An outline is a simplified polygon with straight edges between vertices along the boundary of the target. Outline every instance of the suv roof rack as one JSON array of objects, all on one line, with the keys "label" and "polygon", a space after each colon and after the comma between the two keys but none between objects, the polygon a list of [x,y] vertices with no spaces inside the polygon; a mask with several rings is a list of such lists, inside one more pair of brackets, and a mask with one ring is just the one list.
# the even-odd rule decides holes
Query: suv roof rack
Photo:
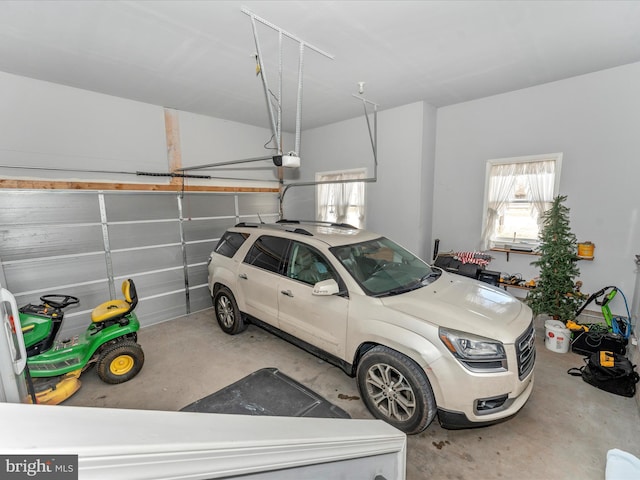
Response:
[{"label": "suv roof rack", "polygon": [[358,228],[347,223],[338,223],[325,221],[309,220],[292,220],[282,219],[275,222],[278,224],[304,224],[302,223],[311,224],[324,225],[334,227],[354,229]]},{"label": "suv roof rack", "polygon": [[[297,228],[292,231],[294,233],[296,233],[309,236],[313,236],[313,234],[306,230],[301,228]],[[288,230],[286,231],[290,231],[292,230]]]},{"label": "suv roof rack", "polygon": [[300,227],[304,224],[330,226],[330,227],[357,230],[357,228],[347,223],[336,223],[332,222],[309,220],[311,221],[303,220],[292,220],[282,219],[275,222],[275,224],[267,224],[263,222],[259,223],[253,222],[241,222],[234,225],[237,227],[262,228],[272,228],[279,227],[283,230],[289,232],[309,236],[314,236],[312,232]]},{"label": "suv roof rack", "polygon": [[[278,227],[282,227],[280,229],[288,232],[300,234],[308,236],[314,236],[311,232],[302,228],[288,229],[287,230],[286,225],[290,223],[297,224],[301,223],[297,221],[293,222],[284,222],[278,221],[276,223]],[[235,227],[240,227],[259,228],[261,227],[274,228],[275,224],[258,223],[248,222],[241,222],[237,224],[236,223]]]}]

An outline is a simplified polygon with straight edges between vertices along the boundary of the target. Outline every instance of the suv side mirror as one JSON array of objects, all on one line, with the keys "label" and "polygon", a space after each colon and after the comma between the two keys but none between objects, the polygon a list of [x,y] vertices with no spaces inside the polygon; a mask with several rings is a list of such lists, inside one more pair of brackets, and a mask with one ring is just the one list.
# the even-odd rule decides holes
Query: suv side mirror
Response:
[{"label": "suv side mirror", "polygon": [[327,296],[334,295],[339,293],[339,287],[337,283],[334,279],[330,279],[322,281],[316,283],[313,288],[313,295],[322,296]]}]

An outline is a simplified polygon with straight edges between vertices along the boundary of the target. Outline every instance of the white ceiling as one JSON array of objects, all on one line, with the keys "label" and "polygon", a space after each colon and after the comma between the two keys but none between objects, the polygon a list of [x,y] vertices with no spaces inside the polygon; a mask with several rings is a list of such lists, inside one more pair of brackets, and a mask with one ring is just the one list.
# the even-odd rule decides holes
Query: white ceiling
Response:
[{"label": "white ceiling", "polygon": [[[357,81],[366,81],[364,96],[384,109],[422,100],[438,107],[501,93],[630,63],[640,61],[640,1],[243,1],[5,1],[0,1],[0,71],[264,127],[269,127],[264,91],[255,71],[255,47],[250,18],[240,10],[244,7],[304,41],[335,56],[333,61],[307,48],[304,54],[302,129],[310,128],[362,115],[362,104],[351,96],[358,91]],[[298,43],[285,37],[283,44],[283,105],[285,130],[293,131],[298,80]],[[259,40],[270,89],[277,93],[278,33],[258,22]]]}]

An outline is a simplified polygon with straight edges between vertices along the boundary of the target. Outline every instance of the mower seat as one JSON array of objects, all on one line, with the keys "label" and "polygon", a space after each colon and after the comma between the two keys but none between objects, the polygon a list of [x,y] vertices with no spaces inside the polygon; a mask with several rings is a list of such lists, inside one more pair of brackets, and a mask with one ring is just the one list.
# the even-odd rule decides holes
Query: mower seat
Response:
[{"label": "mower seat", "polygon": [[117,299],[106,302],[98,306],[92,311],[91,318],[93,323],[99,323],[120,318],[123,317],[129,313],[136,307],[138,300],[136,289],[133,280],[127,279],[122,284],[122,291],[125,299]]}]

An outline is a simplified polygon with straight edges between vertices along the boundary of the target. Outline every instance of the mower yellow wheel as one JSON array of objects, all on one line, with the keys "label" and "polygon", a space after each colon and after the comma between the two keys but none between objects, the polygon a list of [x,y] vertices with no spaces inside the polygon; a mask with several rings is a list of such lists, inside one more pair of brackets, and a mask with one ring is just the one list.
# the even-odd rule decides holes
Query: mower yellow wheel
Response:
[{"label": "mower yellow wheel", "polygon": [[124,339],[103,348],[99,355],[96,365],[97,375],[105,382],[111,384],[117,384],[125,382],[136,376],[140,371],[144,363],[144,354],[140,345],[129,339]]},{"label": "mower yellow wheel", "polygon": [[124,375],[128,373],[133,367],[135,363],[134,359],[129,355],[121,355],[117,357],[110,363],[109,368],[110,372],[114,375]]}]

